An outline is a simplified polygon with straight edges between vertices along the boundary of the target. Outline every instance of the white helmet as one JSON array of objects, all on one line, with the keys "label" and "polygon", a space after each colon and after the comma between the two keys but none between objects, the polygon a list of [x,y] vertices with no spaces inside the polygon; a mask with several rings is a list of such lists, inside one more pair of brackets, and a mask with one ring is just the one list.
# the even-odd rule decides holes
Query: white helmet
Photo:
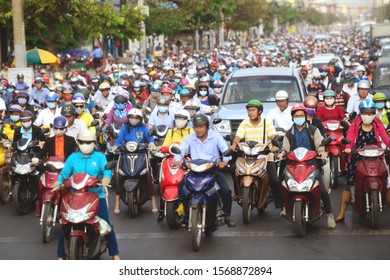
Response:
[{"label": "white helmet", "polygon": [[95,147],[96,136],[95,133],[87,129],[85,129],[79,133],[77,138],[78,142],[78,146],[80,150],[83,154],[88,155],[92,153],[94,151]]},{"label": "white helmet", "polygon": [[289,98],[289,97],[287,92],[283,90],[280,90],[276,93],[275,98],[277,100],[285,100]]},{"label": "white helmet", "polygon": [[359,81],[359,82],[357,86],[357,89],[363,88],[364,89],[370,89],[371,86],[370,81],[366,80],[363,80]]},{"label": "white helmet", "polygon": [[221,64],[218,68],[218,71],[222,70],[226,70],[226,66],[222,64],[222,66]]},{"label": "white helmet", "polygon": [[356,72],[360,71],[365,72],[366,70],[364,66],[362,65],[360,65],[356,67]]},{"label": "white helmet", "polygon": [[127,116],[133,115],[138,116],[141,118],[143,117],[141,110],[134,108],[132,108],[127,114]]},{"label": "white helmet", "polygon": [[77,140],[86,141],[95,141],[96,137],[95,133],[87,129],[85,129],[79,133],[77,139]]},{"label": "white helmet", "polygon": [[177,117],[189,119],[190,117],[190,115],[188,111],[183,109],[179,109],[174,115],[175,119]]}]

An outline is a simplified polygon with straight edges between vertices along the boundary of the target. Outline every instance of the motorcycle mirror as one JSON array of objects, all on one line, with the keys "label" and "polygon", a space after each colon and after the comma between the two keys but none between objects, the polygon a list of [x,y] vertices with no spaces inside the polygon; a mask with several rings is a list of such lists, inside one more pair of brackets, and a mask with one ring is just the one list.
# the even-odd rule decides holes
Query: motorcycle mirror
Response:
[{"label": "motorcycle mirror", "polygon": [[109,134],[112,138],[116,138],[117,136],[115,132],[111,130],[110,129]]},{"label": "motorcycle mirror", "polygon": [[349,123],[347,121],[343,120],[340,122],[343,127],[344,127],[347,131],[349,127]]},{"label": "motorcycle mirror", "polygon": [[136,106],[137,109],[142,109],[143,108],[143,104],[141,103],[137,103]]},{"label": "motorcycle mirror", "polygon": [[342,138],[341,142],[344,144],[349,144],[352,142],[350,140],[346,138]]},{"label": "motorcycle mirror", "polygon": [[93,127],[99,125],[99,121],[97,120],[93,120],[95,121],[92,121],[90,125],[89,126],[89,127]]},{"label": "motorcycle mirror", "polygon": [[176,147],[172,147],[171,150],[172,153],[176,154],[180,154],[181,153],[180,148]]},{"label": "motorcycle mirror", "polygon": [[223,153],[223,156],[227,157],[232,155],[233,154],[233,150],[229,149]]},{"label": "motorcycle mirror", "polygon": [[2,133],[1,134],[1,138],[4,139],[8,139],[8,136],[6,134]]},{"label": "motorcycle mirror", "polygon": [[212,106],[218,106],[219,104],[219,98],[214,94],[212,94],[208,96],[209,105]]},{"label": "motorcycle mirror", "polygon": [[327,137],[325,138],[321,141],[321,146],[326,146],[330,144],[332,140],[330,139],[332,138]]},{"label": "motorcycle mirror", "polygon": [[32,140],[28,145],[28,147],[32,147],[37,145],[38,144],[38,140]]},{"label": "motorcycle mirror", "polygon": [[215,117],[217,118],[214,118],[212,122],[214,123],[212,124],[218,124],[222,122],[222,119]]},{"label": "motorcycle mirror", "polygon": [[275,138],[271,140],[272,145],[277,147],[280,148],[281,148],[281,144],[277,138]]},{"label": "motorcycle mirror", "polygon": [[93,115],[93,118],[96,119],[100,119],[100,117],[98,113],[97,113]]},{"label": "motorcycle mirror", "polygon": [[355,112],[350,113],[349,115],[349,119],[352,120],[356,118],[357,114],[357,112],[353,111]]},{"label": "motorcycle mirror", "polygon": [[156,128],[154,127],[150,129],[148,133],[149,137],[150,136],[156,135]]},{"label": "motorcycle mirror", "polygon": [[45,167],[45,169],[51,172],[56,172],[57,170],[55,166],[51,164],[46,164]]},{"label": "motorcycle mirror", "polygon": [[225,134],[224,138],[226,141],[233,142],[233,136],[230,134],[226,135]]},{"label": "motorcycle mirror", "polygon": [[41,130],[43,134],[48,134],[50,131],[50,129],[48,128],[42,128]]},{"label": "motorcycle mirror", "polygon": [[105,169],[108,170],[115,168],[117,164],[117,161],[116,160],[108,162],[105,166]]}]

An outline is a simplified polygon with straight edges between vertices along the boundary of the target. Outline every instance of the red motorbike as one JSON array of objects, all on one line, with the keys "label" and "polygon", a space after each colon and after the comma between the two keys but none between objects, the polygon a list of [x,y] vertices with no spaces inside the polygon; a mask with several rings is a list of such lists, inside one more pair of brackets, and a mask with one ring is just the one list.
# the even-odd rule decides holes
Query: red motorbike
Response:
[{"label": "red motorbike", "polygon": [[41,211],[40,216],[40,221],[42,236],[42,241],[46,243],[50,242],[51,238],[51,230],[55,225],[58,220],[58,213],[60,205],[61,199],[60,192],[53,192],[53,185],[56,181],[58,177],[60,172],[64,166],[64,160],[61,158],[55,157],[51,157],[44,163],[44,171],[40,178],[38,185],[38,190],[39,204],[37,208],[37,212]]},{"label": "red motorbike", "polygon": [[388,172],[385,163],[382,158],[385,152],[385,150],[375,145],[367,145],[363,148],[357,149],[356,152],[362,159],[357,162],[354,199],[354,208],[355,212],[362,216],[367,213],[371,213],[371,225],[373,229],[377,229],[379,222],[379,213],[383,211],[383,204],[382,202],[385,198],[387,184]]},{"label": "red motorbike", "polygon": [[290,221],[295,223],[295,231],[298,237],[304,237],[306,234],[307,224],[311,224],[320,219],[324,213],[320,197],[321,195],[321,187],[319,182],[317,179],[318,173],[317,164],[312,162],[316,160],[318,155],[316,151],[310,151],[302,146],[290,152],[286,153],[287,162],[284,172],[284,180],[282,184],[283,203],[286,209],[286,213],[285,217]]},{"label": "red motorbike", "polygon": [[62,229],[64,233],[65,241],[65,252],[70,260],[74,260],[97,259],[106,251],[107,247],[106,237],[112,229],[107,222],[97,216],[99,205],[99,198],[97,193],[87,191],[91,188],[97,188],[100,181],[99,178],[92,177],[84,173],[76,173],[64,181],[64,185],[69,191],[63,193],[60,213],[61,219]]},{"label": "red motorbike", "polygon": [[174,154],[171,150],[172,147],[178,147],[178,144],[171,144],[170,146],[166,146],[162,147],[161,152],[167,155],[161,162],[161,170],[159,180],[160,189],[160,193],[161,197],[164,202],[164,216],[166,217],[168,225],[171,229],[178,229],[181,225],[180,218],[176,210],[179,205],[179,201],[178,186],[180,181],[184,178],[186,171],[175,166],[173,158]]},{"label": "red motorbike", "polygon": [[326,153],[327,151],[329,155],[330,167],[330,184],[333,189],[337,188],[340,174],[340,170],[341,172],[345,171],[346,165],[344,150],[345,148],[345,139],[342,130],[343,127],[348,128],[349,124],[343,121],[342,122],[335,120],[329,120],[322,123],[327,131],[328,136],[332,140],[326,148]]}]

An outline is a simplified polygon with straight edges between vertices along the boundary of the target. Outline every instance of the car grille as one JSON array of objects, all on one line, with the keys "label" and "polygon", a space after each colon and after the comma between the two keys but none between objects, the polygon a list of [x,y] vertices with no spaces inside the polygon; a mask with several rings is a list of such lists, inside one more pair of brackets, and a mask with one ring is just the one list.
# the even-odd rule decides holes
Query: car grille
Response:
[{"label": "car grille", "polygon": [[243,120],[230,120],[231,127],[232,133],[232,135],[236,135],[236,132],[238,128],[242,121]]}]

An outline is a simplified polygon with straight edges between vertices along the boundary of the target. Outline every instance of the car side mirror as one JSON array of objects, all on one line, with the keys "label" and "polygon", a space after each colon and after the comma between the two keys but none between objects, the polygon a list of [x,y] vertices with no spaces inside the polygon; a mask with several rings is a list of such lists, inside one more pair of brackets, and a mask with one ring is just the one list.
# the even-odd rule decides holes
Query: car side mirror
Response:
[{"label": "car side mirror", "polygon": [[342,138],[341,142],[346,145],[346,144],[350,144],[352,142],[350,140],[346,138]]}]

